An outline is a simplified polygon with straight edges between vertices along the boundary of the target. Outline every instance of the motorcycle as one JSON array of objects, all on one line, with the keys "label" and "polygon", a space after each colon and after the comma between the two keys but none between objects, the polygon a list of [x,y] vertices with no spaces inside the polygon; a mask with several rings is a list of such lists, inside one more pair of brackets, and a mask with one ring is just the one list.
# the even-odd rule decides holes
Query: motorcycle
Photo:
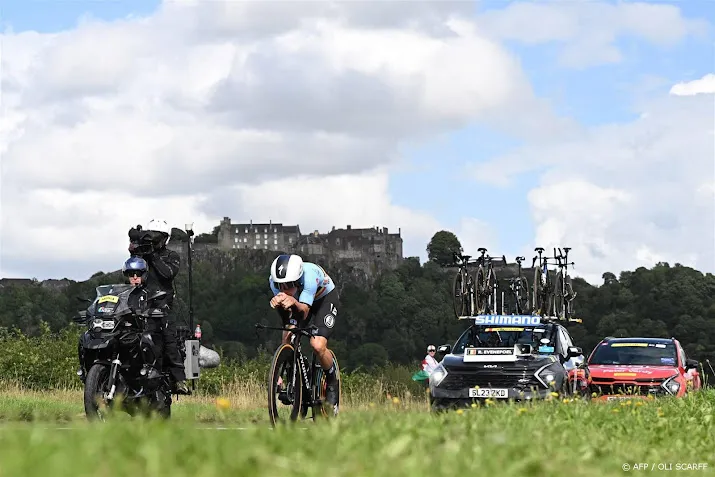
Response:
[{"label": "motorcycle", "polygon": [[[172,401],[171,384],[168,371],[159,368],[157,362],[161,359],[152,335],[151,325],[162,318],[167,309],[151,306],[155,301],[164,297],[167,293],[161,290],[147,297],[146,292],[127,284],[100,285],[96,290],[96,297],[86,311],[80,311],[73,321],[87,324],[88,329],[80,336],[79,351],[81,367],[78,373],[84,384],[84,407],[88,420],[104,419],[102,404],[111,409],[119,408],[132,415],[142,412],[146,414],[153,412],[164,418],[170,418]],[[199,375],[199,341],[191,339],[191,332],[185,327],[178,327],[177,339],[187,378],[196,380]]]}]

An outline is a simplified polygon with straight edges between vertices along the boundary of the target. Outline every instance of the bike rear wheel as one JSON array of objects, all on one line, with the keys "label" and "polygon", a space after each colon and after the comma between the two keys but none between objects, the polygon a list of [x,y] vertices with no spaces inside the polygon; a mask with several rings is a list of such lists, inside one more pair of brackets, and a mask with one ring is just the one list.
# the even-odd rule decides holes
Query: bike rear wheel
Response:
[{"label": "bike rear wheel", "polygon": [[453,285],[453,304],[456,317],[464,316],[464,307],[465,299],[464,292],[466,283],[465,275],[461,269],[456,273],[454,278]]},{"label": "bike rear wheel", "polygon": [[472,276],[469,272],[465,272],[466,280],[466,293],[465,308],[464,312],[469,316],[472,316],[476,307],[476,288],[474,280]]},{"label": "bike rear wheel", "polygon": [[302,373],[300,366],[296,367],[294,372],[295,348],[289,344],[281,344],[274,354],[268,376],[268,398],[269,416],[272,426],[276,426],[280,423],[297,420],[300,413],[303,398]]},{"label": "bike rear wheel", "polygon": [[326,401],[327,380],[322,366],[317,367],[315,376],[316,378],[313,384],[313,395],[314,399],[313,414],[314,419],[318,416],[325,418],[337,417],[342,399],[341,379],[339,363],[335,354],[332,350],[329,350],[333,358],[336,368],[336,378],[338,389],[338,400],[337,407],[331,410]]},{"label": "bike rear wheel", "polygon": [[488,292],[486,289],[487,285],[486,280],[486,274],[484,268],[480,265],[477,270],[476,275],[476,311],[475,309],[476,314],[483,314],[485,311],[487,306]]},{"label": "bike rear wheel", "polygon": [[533,290],[532,295],[532,313],[540,315],[543,314],[542,308],[543,304],[543,299],[542,297],[543,289],[541,281],[542,281],[542,270],[539,268],[535,268],[534,273],[534,278],[532,286]]},{"label": "bike rear wheel", "polygon": [[494,314],[494,313],[498,313],[497,302],[498,304],[498,297],[495,296],[495,291],[498,287],[496,273],[493,269],[489,269],[488,274],[487,283],[485,292],[487,296],[487,301],[486,299],[487,307],[487,312]]}]

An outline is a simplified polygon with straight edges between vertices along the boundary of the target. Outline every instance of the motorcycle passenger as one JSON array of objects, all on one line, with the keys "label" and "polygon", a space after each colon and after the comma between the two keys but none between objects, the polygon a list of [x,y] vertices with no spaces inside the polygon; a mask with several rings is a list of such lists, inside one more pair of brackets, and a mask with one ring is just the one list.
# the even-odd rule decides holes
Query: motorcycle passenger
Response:
[{"label": "motorcycle passenger", "polygon": [[[299,321],[312,319],[317,316],[316,324],[318,328],[310,339],[311,346],[318,357],[326,377],[326,400],[337,411],[338,394],[335,363],[327,346],[327,342],[334,328],[340,304],[337,290],[333,281],[323,268],[318,265],[303,261],[301,256],[282,254],[273,261],[270,272],[269,285],[274,295],[270,302],[271,307],[277,309],[285,327],[295,328]],[[289,343],[290,332],[285,331],[283,335],[283,343]]]},{"label": "motorcycle passenger", "polygon": [[171,230],[166,221],[153,219],[144,227],[138,226],[129,230],[130,245],[128,249],[131,255],[144,259],[149,266],[144,282],[148,292],[163,291],[169,293],[162,299],[156,300],[156,307],[168,306],[168,309],[161,321],[161,329],[163,345],[163,355],[167,368],[171,375],[174,386],[174,391],[178,394],[190,394],[186,381],[185,371],[178,347],[175,320],[171,308],[174,296],[173,281],[179,271],[180,265],[180,257],[177,252],[167,249],[166,245],[170,239]]}]

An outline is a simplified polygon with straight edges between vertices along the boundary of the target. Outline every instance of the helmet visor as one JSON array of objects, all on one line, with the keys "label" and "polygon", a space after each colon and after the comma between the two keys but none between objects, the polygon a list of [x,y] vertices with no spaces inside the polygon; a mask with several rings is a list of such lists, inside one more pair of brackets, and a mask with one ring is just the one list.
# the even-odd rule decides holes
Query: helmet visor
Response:
[{"label": "helmet visor", "polygon": [[278,283],[278,286],[279,290],[286,290],[300,286],[298,281],[291,281],[293,282]]}]

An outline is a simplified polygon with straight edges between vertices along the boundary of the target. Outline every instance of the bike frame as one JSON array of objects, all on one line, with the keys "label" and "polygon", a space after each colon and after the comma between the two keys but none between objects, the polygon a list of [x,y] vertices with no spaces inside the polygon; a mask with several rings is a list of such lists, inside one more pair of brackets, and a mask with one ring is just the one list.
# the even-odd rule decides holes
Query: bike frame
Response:
[{"label": "bike frame", "polygon": [[[518,273],[516,278],[512,278],[509,280],[510,284],[509,289],[515,301],[516,314],[520,315],[526,312],[521,306],[519,301],[521,296],[522,286],[522,279],[525,279],[522,273],[522,267],[521,263],[526,257],[516,257],[515,261],[517,262],[518,268]],[[502,291],[502,314],[504,314],[504,294]],[[504,260],[504,264],[506,265],[506,260]],[[528,288],[528,280],[527,282],[527,290]],[[528,298],[527,300],[527,308],[528,306]]]},{"label": "bike frame", "polygon": [[256,329],[264,329],[277,330],[291,333],[290,342],[294,349],[293,358],[293,363],[291,379],[291,385],[296,386],[296,374],[299,365],[303,375],[303,380],[301,383],[302,389],[310,394],[308,398],[302,393],[301,411],[303,406],[312,407],[321,403],[316,398],[315,392],[317,387],[315,380],[315,374],[317,355],[313,353],[311,364],[311,372],[309,374],[306,368],[306,360],[301,347],[300,338],[303,336],[312,337],[312,331],[318,329],[314,324],[304,328],[299,327],[291,328],[275,327],[259,324],[255,324]]},{"label": "bike frame", "polygon": [[[488,295],[484,297],[486,301],[485,306],[485,313],[493,313],[497,307],[497,280],[496,273],[494,270],[493,261],[494,257],[486,255],[487,249],[485,248],[479,248],[478,251],[482,254],[476,261],[484,272],[485,281],[489,282],[490,271],[494,278],[494,283],[489,283],[492,289]],[[505,256],[502,256],[502,260],[506,264]],[[502,301],[502,313],[503,311],[503,299]],[[475,285],[478,286],[478,279]]]}]

